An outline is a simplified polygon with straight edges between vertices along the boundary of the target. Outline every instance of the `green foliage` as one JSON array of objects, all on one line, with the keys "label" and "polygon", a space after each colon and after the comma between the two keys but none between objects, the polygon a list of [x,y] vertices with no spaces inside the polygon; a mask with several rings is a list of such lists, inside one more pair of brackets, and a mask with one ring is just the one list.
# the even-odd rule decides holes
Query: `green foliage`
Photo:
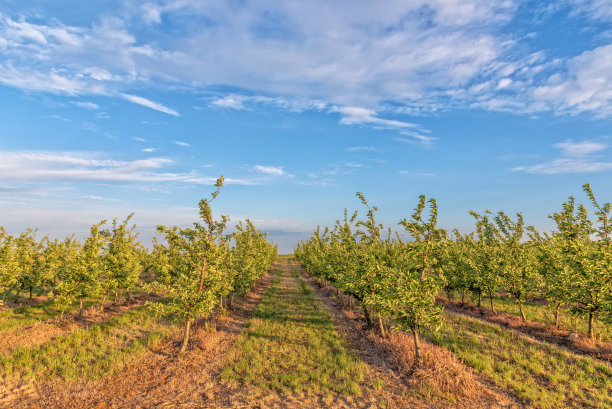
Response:
[{"label": "green foliage", "polygon": [[[269,269],[276,256],[276,248],[266,241],[265,236],[255,228],[249,220],[245,226],[239,223],[234,234],[227,236],[223,234],[229,220],[226,215],[215,221],[210,203],[216,199],[223,184],[223,175],[215,183],[216,188],[209,198],[202,199],[199,203],[200,222],[189,228],[158,226],[158,231],[165,234],[166,247],[156,242],[153,252],[155,268],[158,272],[159,280],[146,286],[148,290],[160,293],[167,297],[167,303],[150,303],[150,307],[157,315],[170,313],[185,324],[185,330],[181,352],[186,349],[192,320],[199,317],[206,318],[220,301],[234,291],[240,294],[245,292],[248,287]],[[236,243],[232,251],[230,245],[231,238]]]}]

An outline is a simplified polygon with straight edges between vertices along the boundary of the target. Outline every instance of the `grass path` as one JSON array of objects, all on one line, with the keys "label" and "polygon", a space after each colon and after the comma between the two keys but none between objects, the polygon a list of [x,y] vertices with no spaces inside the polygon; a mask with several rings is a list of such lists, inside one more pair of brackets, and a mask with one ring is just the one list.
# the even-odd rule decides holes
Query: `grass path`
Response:
[{"label": "grass path", "polygon": [[274,269],[272,285],[255,311],[245,331],[227,356],[227,364],[219,377],[228,388],[248,389],[252,398],[262,397],[271,393],[285,398],[302,400],[304,404],[308,401],[329,406],[339,394],[348,397],[362,395],[368,366],[347,349],[335,328],[328,310],[318,302],[312,290],[292,263],[290,258],[282,258],[280,268]]}]

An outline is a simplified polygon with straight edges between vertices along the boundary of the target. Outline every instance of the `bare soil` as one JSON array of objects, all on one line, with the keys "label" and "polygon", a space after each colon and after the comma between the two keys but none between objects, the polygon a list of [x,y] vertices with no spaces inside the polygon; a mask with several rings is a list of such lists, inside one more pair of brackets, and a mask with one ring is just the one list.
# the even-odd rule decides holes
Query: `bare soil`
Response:
[{"label": "bare soil", "polygon": [[494,313],[489,309],[482,307],[479,308],[472,304],[449,300],[441,297],[437,300],[450,312],[463,314],[497,324],[503,327],[509,328],[531,337],[536,340],[554,344],[565,348],[574,353],[590,356],[608,362],[612,362],[612,343],[593,340],[580,334],[577,338],[570,339],[571,331],[557,328],[553,325],[535,321],[528,320],[523,322],[521,318],[515,315],[504,312],[500,312]]}]

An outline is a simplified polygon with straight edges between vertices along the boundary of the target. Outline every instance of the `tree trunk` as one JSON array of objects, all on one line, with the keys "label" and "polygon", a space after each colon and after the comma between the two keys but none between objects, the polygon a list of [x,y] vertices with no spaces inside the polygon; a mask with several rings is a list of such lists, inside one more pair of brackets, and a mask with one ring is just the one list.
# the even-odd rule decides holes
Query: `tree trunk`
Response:
[{"label": "tree trunk", "polygon": [[493,298],[493,294],[491,293],[489,293],[490,303],[491,309],[494,314],[496,314],[496,311],[494,307]]},{"label": "tree trunk", "polygon": [[15,302],[16,303],[18,303],[19,299],[20,292],[19,288],[17,291],[16,289]]},{"label": "tree trunk", "polygon": [[385,330],[382,316],[380,312],[378,312],[378,314],[379,328],[381,337],[385,338],[386,337],[386,333]]},{"label": "tree trunk", "polygon": [[525,322],[527,321],[523,307],[522,303],[519,303],[519,308],[521,316],[523,322]]},{"label": "tree trunk", "polygon": [[364,303],[362,306],[366,320],[368,327],[372,327],[372,321],[369,313]]},{"label": "tree trunk", "polygon": [[104,294],[102,300],[100,304],[100,312],[103,312],[104,310],[104,303],[108,295],[108,291],[109,293],[108,289]]},{"label": "tree trunk", "polygon": [[592,312],[590,312],[589,315],[588,334],[588,335],[590,339],[594,339],[594,322],[595,314]]},{"label": "tree trunk", "polygon": [[7,293],[6,289],[3,293],[2,305],[3,304],[4,306],[6,299]]},{"label": "tree trunk", "polygon": [[114,299],[113,304],[117,304],[118,294],[118,289],[116,289],[114,295]]},{"label": "tree trunk", "polygon": [[479,291],[478,294],[478,308],[480,308],[482,303],[482,291]]},{"label": "tree trunk", "polygon": [[29,298],[32,299],[32,297],[33,287],[30,287],[29,290]]},{"label": "tree trunk", "polygon": [[79,298],[79,315],[82,316],[83,314],[83,298],[81,295]]},{"label": "tree trunk", "polygon": [[415,358],[417,366],[419,364],[421,359],[420,352],[420,345],[419,336],[416,330],[413,330],[413,335],[415,350]]},{"label": "tree trunk", "polygon": [[461,301],[462,304],[465,304],[465,290],[462,290]]},{"label": "tree trunk", "polygon": [[555,309],[555,327],[559,328],[559,319],[561,303],[557,303]]},{"label": "tree trunk", "polygon": [[182,344],[179,353],[179,355],[184,353],[186,350],[189,338],[190,330],[192,322],[192,318],[188,319],[185,325],[184,334]]},{"label": "tree trunk", "polygon": [[129,289],[126,289],[127,297],[127,302],[130,303],[131,301],[131,294]]}]

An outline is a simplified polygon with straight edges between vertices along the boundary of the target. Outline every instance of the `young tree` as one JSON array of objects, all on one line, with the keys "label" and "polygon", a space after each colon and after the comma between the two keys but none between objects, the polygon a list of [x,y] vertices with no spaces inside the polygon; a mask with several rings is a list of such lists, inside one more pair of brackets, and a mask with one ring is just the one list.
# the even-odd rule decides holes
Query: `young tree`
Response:
[{"label": "young tree", "polygon": [[[572,311],[579,315],[584,315],[588,317],[588,334],[590,338],[594,338],[594,324],[600,312],[607,316],[606,309],[611,288],[612,272],[610,266],[609,229],[609,218],[610,204],[599,207],[589,186],[585,184],[584,189],[594,203],[601,227],[595,228],[589,219],[587,209],[582,205],[576,206],[574,198],[570,197],[568,201],[564,203],[562,211],[551,216],[557,224],[558,231],[553,235],[558,238],[563,247],[563,264],[569,275],[568,297],[573,303]],[[600,241],[592,241],[591,236],[595,234],[599,235]]]},{"label": "young tree", "polygon": [[55,241],[48,247],[47,268],[52,269],[55,273],[55,277],[56,283],[52,291],[48,293],[53,300],[60,313],[59,321],[63,320],[65,311],[76,301],[78,295],[77,291],[82,282],[82,273],[84,269],[83,261],[81,257],[81,246],[77,239],[73,237],[69,237],[61,242]]},{"label": "young tree", "polygon": [[184,330],[182,343],[179,354],[184,353],[188,344],[192,322],[199,316],[207,318],[221,297],[227,290],[227,268],[228,246],[223,233],[229,218],[222,216],[220,220],[214,220],[210,203],[216,199],[223,184],[223,175],[215,183],[215,189],[210,198],[202,199],[199,204],[200,223],[194,223],[193,228],[180,229],[175,227],[158,226],[158,231],[165,234],[167,244],[168,258],[171,264],[170,272],[166,278],[149,286],[150,290],[164,294],[169,301],[163,304],[158,302],[150,303],[151,307],[158,315],[170,312],[174,313],[184,324]]},{"label": "young tree", "polygon": [[43,265],[42,248],[42,244],[36,241],[36,230],[29,228],[15,239],[15,247],[16,267],[19,272],[19,277],[16,290],[16,297],[15,302],[18,302],[19,294],[22,290],[29,291],[29,297],[32,298],[33,289],[40,283],[40,275]]},{"label": "young tree", "polygon": [[503,278],[505,288],[515,299],[520,311],[522,321],[525,322],[526,318],[523,306],[526,300],[534,297],[540,294],[541,282],[536,266],[534,258],[534,246],[530,243],[523,243],[522,241],[525,229],[523,217],[521,213],[517,213],[517,221],[512,221],[504,212],[500,211],[495,217],[495,222],[500,233],[500,259],[501,277]]},{"label": "young tree", "polygon": [[[437,227],[438,213],[437,204],[434,198],[427,200],[425,196],[421,195],[417,206],[410,220],[405,219],[400,222],[412,237],[413,241],[407,249],[411,264],[398,270],[396,275],[392,276],[392,282],[388,282],[387,289],[393,289],[391,297],[387,300],[389,307],[393,312],[396,324],[395,329],[410,330],[413,334],[415,349],[415,357],[417,362],[421,360],[419,334],[425,330],[434,332],[439,329],[443,321],[442,311],[443,307],[435,304],[435,298],[439,293],[445,282],[442,270],[441,260],[447,235],[446,231]],[[423,213],[429,203],[429,217],[425,219]]]},{"label": "young tree", "polygon": [[488,209],[483,216],[471,210],[470,214],[476,219],[476,234],[477,240],[473,242],[473,246],[471,258],[473,267],[475,274],[475,282],[478,289],[480,290],[479,295],[478,305],[480,308],[481,302],[481,297],[483,290],[489,297],[492,312],[496,313],[493,302],[494,296],[499,292],[500,278],[500,266],[501,260],[499,232],[495,225],[490,219],[491,212]]},{"label": "young tree", "polygon": [[16,286],[19,277],[17,268],[16,267],[16,257],[14,249],[14,238],[6,232],[7,231],[0,225],[0,285],[3,289],[2,306],[5,302],[7,293]]},{"label": "young tree", "polygon": [[128,303],[130,300],[130,289],[137,283],[142,271],[140,256],[141,243],[137,239],[139,234],[134,232],[136,225],[128,226],[130,220],[134,214],[132,213],[121,223],[117,223],[117,219],[113,219],[112,227],[108,233],[108,240],[104,260],[104,279],[102,283],[104,295],[100,307],[102,310],[105,299],[109,292],[116,291],[125,290]]}]

